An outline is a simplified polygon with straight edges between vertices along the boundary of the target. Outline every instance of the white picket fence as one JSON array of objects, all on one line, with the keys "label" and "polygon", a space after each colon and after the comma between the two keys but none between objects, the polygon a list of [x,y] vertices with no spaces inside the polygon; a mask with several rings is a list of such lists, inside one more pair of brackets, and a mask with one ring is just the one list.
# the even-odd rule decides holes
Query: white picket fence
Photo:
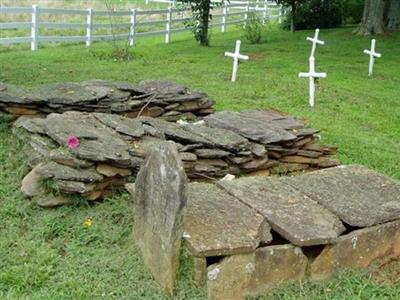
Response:
[{"label": "white picket fence", "polygon": [[[7,14],[30,14],[32,22],[0,22],[0,45],[4,45],[22,43],[30,43],[32,52],[37,50],[39,43],[52,42],[60,42],[64,43],[71,42],[85,42],[87,47],[96,41],[118,39],[129,39],[129,43],[132,47],[139,36],[161,35],[165,35],[165,43],[170,43],[172,34],[173,33],[191,30],[183,23],[190,20],[190,9],[181,9],[170,7],[166,9],[150,10],[143,10],[133,9],[129,11],[102,11],[91,9],[71,9],[45,8],[34,5],[31,7],[0,7],[0,15]],[[225,3],[221,8],[222,12],[213,14],[213,21],[209,27],[220,27],[222,32],[226,32],[228,24],[245,23],[251,10],[258,12],[255,5],[247,1],[245,5],[238,3]],[[44,21],[39,17],[43,14],[52,15],[73,15],[86,16],[86,23],[72,23],[48,22]],[[74,29],[86,30],[86,35],[64,36],[55,36],[39,35],[39,28]],[[128,17],[130,21],[125,23],[111,24],[113,23],[95,23],[96,16],[111,16],[115,16]],[[4,37],[3,30],[8,30],[11,29],[30,29],[30,36],[14,37]],[[95,34],[95,29],[111,29],[109,28],[124,30],[126,29],[126,33],[118,34]],[[262,12],[263,20],[275,18],[280,19],[280,14],[274,15],[270,14],[267,5]],[[144,25],[148,25],[152,26],[156,25],[161,26],[162,30],[139,31],[138,28]],[[137,21],[139,16],[145,17],[141,21]],[[163,19],[154,19],[155,14]],[[147,19],[146,16],[153,17]]]}]

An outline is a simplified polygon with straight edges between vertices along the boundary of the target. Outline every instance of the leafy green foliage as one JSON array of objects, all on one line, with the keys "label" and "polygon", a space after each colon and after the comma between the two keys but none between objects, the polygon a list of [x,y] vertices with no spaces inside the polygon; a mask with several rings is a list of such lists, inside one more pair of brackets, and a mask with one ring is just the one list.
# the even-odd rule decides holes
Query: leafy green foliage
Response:
[{"label": "leafy green foliage", "polygon": [[256,44],[261,43],[262,39],[262,33],[265,27],[263,24],[261,19],[254,13],[250,13],[248,17],[248,19],[245,25],[243,25],[243,29],[245,38],[252,44]]},{"label": "leafy green foliage", "polygon": [[365,0],[344,0],[343,3],[343,22],[346,24],[357,24],[361,22],[361,19],[363,14],[364,4]]},{"label": "leafy green foliage", "polygon": [[192,10],[193,20],[189,23],[192,28],[195,38],[202,46],[209,46],[210,41],[209,38],[209,23],[212,18],[211,10],[215,7],[223,4],[223,0],[217,1],[206,0],[183,0],[180,2],[190,5]]},{"label": "leafy green foliage", "polygon": [[[296,17],[294,21],[295,28],[299,30],[321,28],[334,28],[339,26],[342,24],[343,12],[343,0],[332,0],[328,1],[322,0],[308,0],[298,4],[296,10]],[[287,29],[290,28],[292,20],[291,17],[292,13],[289,13],[284,23],[283,24],[283,28]]]}]

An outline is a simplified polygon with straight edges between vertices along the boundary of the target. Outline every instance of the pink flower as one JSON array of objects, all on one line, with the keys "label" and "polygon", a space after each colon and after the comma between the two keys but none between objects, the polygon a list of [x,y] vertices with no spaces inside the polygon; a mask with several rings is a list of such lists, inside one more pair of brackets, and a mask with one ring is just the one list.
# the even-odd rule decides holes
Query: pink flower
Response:
[{"label": "pink flower", "polygon": [[73,149],[75,149],[79,147],[80,146],[80,142],[78,137],[73,135],[69,136],[67,140],[67,144],[68,148]]}]

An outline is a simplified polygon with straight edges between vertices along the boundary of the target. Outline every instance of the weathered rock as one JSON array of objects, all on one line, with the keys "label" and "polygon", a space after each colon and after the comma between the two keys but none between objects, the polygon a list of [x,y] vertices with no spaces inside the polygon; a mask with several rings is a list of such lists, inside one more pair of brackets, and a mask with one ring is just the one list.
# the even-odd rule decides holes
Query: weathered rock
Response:
[{"label": "weathered rock", "polygon": [[80,169],[80,170],[67,166],[58,164],[54,162],[50,162],[45,164],[40,165],[36,168],[36,172],[41,176],[45,178],[53,178],[56,180],[65,180],[86,182],[89,183],[101,181],[103,178],[103,176],[96,172],[95,168]]},{"label": "weathered rock", "polygon": [[234,157],[230,157],[229,160],[235,164],[240,165],[244,164],[248,162],[252,161],[253,157],[251,156],[238,156]]},{"label": "weathered rock", "polygon": [[253,143],[251,145],[251,151],[255,156],[260,157],[266,157],[267,153],[265,146],[259,144]]},{"label": "weathered rock", "polygon": [[17,128],[22,128],[30,132],[31,133],[45,134],[45,130],[44,126],[45,122],[45,119],[41,118],[21,117],[17,119],[17,121],[13,125]]},{"label": "weathered rock", "polygon": [[269,290],[284,282],[295,281],[299,281],[305,278],[307,263],[307,258],[302,252],[300,248],[289,245],[279,245],[259,248],[253,253],[236,255],[223,258],[221,262],[208,267],[208,279],[207,283],[208,289],[208,299],[213,300],[227,299],[232,300],[244,300],[246,296],[258,294]]},{"label": "weathered rock", "polygon": [[159,146],[151,152],[138,174],[135,186],[135,216],[134,237],[142,253],[146,265],[152,273],[156,281],[160,283],[168,294],[172,296],[176,276],[179,266],[179,258],[182,235],[183,235],[183,224],[182,220],[187,201],[186,190],[186,183],[187,179],[180,160],[175,146],[169,143],[166,143]]},{"label": "weathered rock", "polygon": [[188,188],[188,208],[184,218],[185,236],[186,243],[194,256],[213,256],[228,255],[240,253],[248,253],[254,251],[261,241],[267,243],[272,240],[269,226],[260,228],[264,221],[263,217],[224,191],[213,184],[201,183],[191,183]]},{"label": "weathered rock", "polygon": [[[290,116],[284,115],[283,113],[279,113],[274,111],[266,111],[249,110],[241,112],[242,115],[251,119],[259,120],[263,122],[268,122],[273,124],[283,129],[290,130],[293,132],[299,132],[300,130],[304,130],[304,123]],[[307,129],[314,132],[315,130],[311,129]]]},{"label": "weathered rock", "polygon": [[209,126],[226,129],[234,132],[250,140],[258,142],[262,144],[267,144],[285,141],[290,141],[296,139],[296,136],[290,133],[284,129],[270,122],[252,118],[241,113],[229,112],[220,112],[207,116],[204,119]]},{"label": "weathered rock", "polygon": [[[28,154],[29,164],[32,168],[39,164],[50,160],[58,164],[71,167],[79,172],[84,169],[99,165],[99,173],[112,178],[116,176],[124,178],[135,175],[150,151],[159,144],[168,140],[175,143],[180,153],[180,157],[184,162],[184,167],[189,177],[196,179],[208,179],[222,177],[228,174],[242,174],[262,170],[272,170],[279,162],[275,158],[281,161],[289,155],[299,151],[317,153],[319,157],[313,158],[302,156],[296,156],[311,162],[311,168],[323,168],[339,163],[330,157],[326,157],[322,152],[297,149],[293,141],[283,141],[278,144],[267,145],[251,142],[238,134],[231,131],[219,128],[209,127],[202,121],[191,124],[183,122],[177,124],[146,117],[131,119],[118,115],[103,113],[96,113],[90,114],[85,112],[71,111],[61,114],[53,113],[42,119],[29,119],[25,117],[18,121],[13,129],[14,134],[20,138],[26,146],[26,150]],[[84,88],[94,89],[100,93],[107,94],[106,98],[99,99],[96,103],[102,106],[106,102],[125,105],[124,99],[115,99],[111,101],[109,97],[119,97],[126,94],[125,91],[131,91],[132,87],[125,85],[130,90],[122,90],[123,93],[116,92],[117,84],[98,81],[84,83]],[[132,91],[128,105],[138,105],[131,103],[149,97],[148,93],[141,91],[136,92]],[[114,184],[105,184],[90,192],[90,197],[101,192],[101,189],[107,189],[106,193],[110,193]],[[78,147],[67,149],[67,141],[72,135],[80,141]],[[289,164],[285,172],[298,170],[295,164]],[[64,189],[71,191],[83,191],[81,187],[75,186]],[[59,180],[81,181],[78,179],[64,178]],[[157,105],[164,101],[161,98],[156,98]],[[274,120],[279,118],[273,113]],[[78,110],[80,106],[71,106]],[[304,170],[310,164],[304,164]],[[249,118],[246,123],[253,123]],[[130,178],[123,182],[134,180]],[[59,105],[52,103],[53,107]],[[176,107],[171,104],[164,105]],[[93,101],[89,105],[95,105]]]},{"label": "weathered rock", "polygon": [[215,149],[196,149],[195,152],[196,155],[201,158],[223,158],[228,156],[232,154],[231,153],[223,150]]},{"label": "weathered rock", "polygon": [[322,154],[321,152],[306,150],[298,150],[297,153],[297,155],[302,156],[313,158],[317,158],[321,156]]},{"label": "weathered rock", "polygon": [[161,116],[165,111],[162,107],[156,106],[152,106],[154,107],[147,107],[143,109],[129,112],[124,115],[130,118],[136,118],[142,116],[155,118]]},{"label": "weathered rock", "polygon": [[87,168],[93,166],[94,164],[93,162],[76,158],[72,153],[65,149],[59,148],[50,151],[49,156],[50,160],[51,160],[57,163],[75,168]]},{"label": "weathered rock", "polygon": [[105,162],[111,162],[121,166],[129,166],[131,163],[131,158],[128,152],[128,144],[122,139],[111,129],[103,125],[91,115],[74,112],[68,112],[63,114],[50,114],[46,119],[46,131],[49,136],[61,145],[66,145],[68,137],[72,135],[80,138],[80,146],[72,151],[78,158],[92,161]]},{"label": "weathered rock", "polygon": [[125,188],[133,197],[135,194],[135,184],[133,183],[128,183],[126,185],[125,183]]},{"label": "weathered rock", "polygon": [[325,154],[330,155],[336,154],[337,148],[336,146],[330,145],[311,144],[304,146],[304,150],[321,152],[321,153]]},{"label": "weathered rock", "polygon": [[338,270],[345,268],[364,268],[368,266],[373,262],[380,259],[388,259],[400,256],[400,221],[396,221],[389,223],[368,228],[356,230],[346,235],[339,237],[334,244],[326,246],[320,255],[314,261],[311,266],[311,278],[316,280],[325,279],[333,275]]},{"label": "weathered rock", "polygon": [[361,227],[369,226],[394,220],[399,218],[400,196],[400,183],[386,176],[361,166],[354,165],[352,166],[342,166],[308,173],[301,176],[294,176],[286,179],[287,183],[306,194],[312,199],[316,201],[338,216],[346,223],[352,226]]},{"label": "weathered rock", "polygon": [[56,196],[49,194],[45,195],[40,195],[35,198],[36,201],[39,206],[46,208],[51,208],[64,205],[68,205],[73,204],[73,201],[67,198],[60,195],[58,196]]},{"label": "weathered rock", "polygon": [[305,164],[289,163],[279,163],[279,164],[271,169],[271,173],[274,174],[285,174],[293,172],[298,172],[306,170],[309,168],[309,165]]},{"label": "weathered rock", "polygon": [[33,169],[32,169],[23,179],[21,183],[21,190],[25,195],[29,197],[33,197],[38,195],[42,193],[42,189],[40,185],[40,181],[42,177],[41,175],[37,173],[37,167]]},{"label": "weathered rock", "polygon": [[228,150],[232,150],[239,149],[237,150],[245,149],[249,149],[250,144],[248,140],[237,134],[231,131],[219,128],[212,128],[202,125],[196,125],[190,124],[185,126],[185,129],[210,141],[214,145]]},{"label": "weathered rock", "polygon": [[118,175],[123,177],[130,176],[132,173],[130,169],[123,168],[119,168],[114,166],[102,163],[99,163],[96,168],[96,169],[98,173],[108,177],[113,177]]},{"label": "weathered rock", "polygon": [[91,192],[95,189],[96,185],[94,184],[88,184],[83,182],[75,181],[62,180],[58,180],[55,182],[59,190],[65,193],[75,193],[82,194],[86,193]]},{"label": "weathered rock", "polygon": [[[207,114],[206,109],[212,114],[214,101],[208,99],[207,94],[195,92],[170,82],[156,81],[143,82],[140,88],[126,82],[115,82],[103,80],[91,80],[80,83],[64,83],[48,84],[35,88],[26,89],[0,82],[0,109],[18,116],[23,115],[36,115],[52,113],[61,113],[69,111],[78,111],[122,114],[132,118],[142,116],[158,117],[167,113],[171,110],[176,110],[181,114],[179,117],[195,120],[199,116]],[[164,118],[172,118],[171,114]]]},{"label": "weathered rock", "polygon": [[247,170],[262,169],[264,165],[265,166],[269,159],[267,158],[269,157],[264,157],[266,158],[262,158],[254,159],[248,162],[241,164],[241,166],[240,167],[245,170]]},{"label": "weathered rock", "polygon": [[134,137],[140,137],[144,135],[144,130],[140,121],[133,119],[125,118],[117,115],[101,113],[95,113],[94,115],[100,122],[109,127],[110,127],[118,132]]},{"label": "weathered rock", "polygon": [[182,161],[195,161],[197,160],[197,156],[195,154],[188,152],[181,152],[180,151],[179,156]]},{"label": "weathered rock", "polygon": [[338,218],[313,200],[284,183],[286,178],[282,179],[269,177],[246,177],[233,181],[219,181],[217,184],[239,199],[244,203],[257,211],[266,218],[273,229],[286,239],[298,246],[307,246],[330,243],[336,239],[345,229]]},{"label": "weathered rock", "polygon": [[150,125],[155,128],[159,131],[163,133],[166,137],[180,142],[195,144],[200,144],[212,146],[212,143],[198,135],[190,132],[186,130],[182,127],[177,124],[165,121],[158,119],[144,117],[139,119],[144,123]]}]

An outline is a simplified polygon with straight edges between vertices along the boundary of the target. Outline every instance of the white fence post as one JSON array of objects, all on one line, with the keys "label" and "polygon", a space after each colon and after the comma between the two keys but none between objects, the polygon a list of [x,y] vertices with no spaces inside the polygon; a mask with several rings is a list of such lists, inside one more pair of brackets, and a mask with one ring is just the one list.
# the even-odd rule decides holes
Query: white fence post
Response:
[{"label": "white fence post", "polygon": [[265,0],[264,2],[263,15],[262,22],[265,26],[266,20],[267,22],[268,12],[268,0]]},{"label": "white fence post", "polygon": [[137,11],[136,9],[132,9],[131,12],[131,22],[130,31],[129,44],[130,46],[134,46],[136,38],[136,27]]},{"label": "white fence post", "polygon": [[31,34],[31,50],[33,51],[37,50],[38,46],[38,34],[39,12],[39,8],[37,5],[33,5],[32,8],[32,15]]},{"label": "white fence post", "polygon": [[248,15],[250,7],[250,3],[248,0],[246,6],[245,12],[246,10],[244,17],[244,26],[245,26],[247,25]]},{"label": "white fence post", "polygon": [[279,9],[278,23],[281,24],[282,23],[283,11],[283,6],[280,6]]},{"label": "white fence post", "polygon": [[227,19],[228,13],[228,7],[227,2],[224,1],[223,14],[222,21],[221,32],[226,32]]},{"label": "white fence post", "polygon": [[171,30],[172,12],[172,7],[168,7],[167,17],[166,30],[165,43],[169,43],[171,39]]},{"label": "white fence post", "polygon": [[92,8],[88,8],[87,20],[86,35],[86,46],[90,46],[92,41],[92,36],[93,18],[93,10]]}]

